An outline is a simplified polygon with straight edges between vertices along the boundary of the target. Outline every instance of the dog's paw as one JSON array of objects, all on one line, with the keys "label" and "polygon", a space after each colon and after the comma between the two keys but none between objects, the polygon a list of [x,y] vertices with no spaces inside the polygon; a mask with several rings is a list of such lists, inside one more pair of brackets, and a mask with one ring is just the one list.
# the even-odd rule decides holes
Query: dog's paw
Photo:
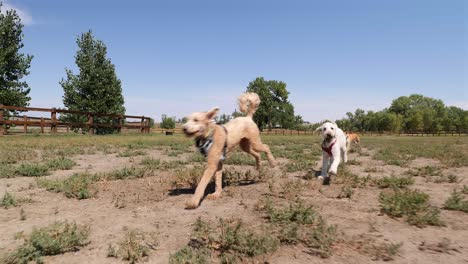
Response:
[{"label": "dog's paw", "polygon": [[330,169],[328,173],[331,175],[336,175],[337,173],[337,171],[336,170]]},{"label": "dog's paw", "polygon": [[221,197],[221,193],[220,192],[218,193],[215,192],[215,193],[208,194],[206,198],[207,199],[211,200],[215,200]]},{"label": "dog's paw", "polygon": [[198,207],[199,203],[195,201],[191,200],[189,201],[187,201],[185,205],[185,209],[196,209]]},{"label": "dog's paw", "polygon": [[321,175],[317,177],[317,180],[322,181],[324,180],[324,176]]}]

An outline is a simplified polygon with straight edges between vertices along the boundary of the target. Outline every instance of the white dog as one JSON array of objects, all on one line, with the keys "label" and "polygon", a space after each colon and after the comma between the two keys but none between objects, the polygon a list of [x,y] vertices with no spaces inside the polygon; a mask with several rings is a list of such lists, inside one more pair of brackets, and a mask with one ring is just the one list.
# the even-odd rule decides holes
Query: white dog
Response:
[{"label": "white dog", "polygon": [[333,122],[326,122],[321,126],[316,129],[316,131],[321,131],[323,139],[322,145],[323,155],[322,172],[318,179],[323,180],[324,184],[328,184],[330,180],[328,174],[332,175],[336,175],[338,167],[341,161],[341,156],[342,154],[344,163],[348,162],[347,161],[347,145],[345,133]]}]

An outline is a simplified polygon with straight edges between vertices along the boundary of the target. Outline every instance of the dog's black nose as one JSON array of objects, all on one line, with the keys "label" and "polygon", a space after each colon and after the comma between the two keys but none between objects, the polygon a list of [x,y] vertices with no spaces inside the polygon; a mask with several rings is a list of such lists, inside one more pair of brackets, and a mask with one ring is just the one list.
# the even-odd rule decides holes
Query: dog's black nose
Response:
[{"label": "dog's black nose", "polygon": [[184,133],[187,132],[187,128],[183,128],[183,131]]}]

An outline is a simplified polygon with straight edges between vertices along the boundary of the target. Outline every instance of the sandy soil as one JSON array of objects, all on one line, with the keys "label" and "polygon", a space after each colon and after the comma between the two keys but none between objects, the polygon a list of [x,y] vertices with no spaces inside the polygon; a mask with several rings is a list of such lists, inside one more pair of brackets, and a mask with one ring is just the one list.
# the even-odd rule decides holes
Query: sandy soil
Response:
[{"label": "sandy soil", "polygon": [[[68,199],[59,193],[52,193],[37,187],[35,178],[20,177],[9,179],[0,179],[0,195],[7,191],[18,197],[30,197],[34,202],[8,209],[0,209],[0,255],[20,245],[23,241],[14,239],[16,233],[21,232],[29,233],[33,227],[45,226],[55,221],[66,220],[91,225],[90,244],[76,252],[44,258],[46,263],[121,263],[118,259],[106,257],[109,243],[117,243],[128,228],[156,233],[159,241],[157,249],[151,252],[147,263],[168,263],[169,256],[187,244],[191,233],[193,223],[200,217],[215,224],[218,218],[240,218],[251,227],[257,227],[265,221],[255,208],[262,195],[269,191],[267,182],[247,185],[226,187],[223,196],[217,200],[204,200],[197,210],[184,210],[184,203],[190,196],[190,191],[171,196],[170,172],[158,172],[143,179],[122,180],[96,183],[93,187],[99,192],[96,198],[82,200]],[[313,205],[329,222],[337,225],[340,232],[340,241],[334,245],[334,253],[328,260],[312,255],[302,246],[283,246],[272,255],[264,256],[269,263],[379,263],[383,260],[373,260],[372,254],[363,249],[362,244],[403,243],[400,252],[395,258],[394,263],[468,263],[468,213],[442,210],[441,218],[447,223],[447,227],[432,227],[420,228],[409,225],[401,219],[393,219],[381,213],[378,200],[380,190],[374,187],[356,188],[351,200],[337,198],[343,185],[333,183],[329,186],[321,186],[313,180],[305,180],[303,176],[309,172],[286,173],[286,177],[274,176],[278,185],[290,180],[301,180],[306,188],[300,197]],[[80,171],[101,172],[140,163],[141,156],[126,158],[119,157],[115,154],[76,155],[75,160],[79,165],[68,171],[56,171],[47,178],[63,178]],[[349,158],[358,161],[361,165],[348,165],[349,169],[357,175],[379,177],[393,175],[403,175],[410,168],[440,164],[436,161],[428,159],[416,159],[406,168],[386,165],[367,156],[352,153]],[[459,183],[429,183],[422,177],[417,177],[415,187],[430,194],[432,204],[441,206],[454,188],[468,185],[468,167],[454,169],[446,168],[443,172],[457,174]],[[156,158],[169,159],[185,158],[188,154],[177,157],[167,157],[160,149],[148,150],[148,155]],[[448,241],[448,247],[443,249],[436,247],[442,241]],[[26,212],[26,220],[20,221],[20,208]],[[377,168],[375,172],[364,172],[369,167]],[[363,148],[364,153],[373,151]],[[280,160],[283,165],[288,161]]]}]

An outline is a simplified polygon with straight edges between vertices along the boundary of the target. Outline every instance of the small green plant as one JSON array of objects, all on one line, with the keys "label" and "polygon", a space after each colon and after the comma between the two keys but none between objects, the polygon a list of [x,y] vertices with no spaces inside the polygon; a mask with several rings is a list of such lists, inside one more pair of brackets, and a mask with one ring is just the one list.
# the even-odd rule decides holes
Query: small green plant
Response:
[{"label": "small green plant", "polygon": [[458,191],[454,189],[450,197],[446,200],[444,204],[443,209],[450,210],[461,211],[467,213],[468,213],[468,200],[464,200],[462,194],[463,193]]},{"label": "small green plant", "polygon": [[62,254],[66,252],[78,251],[82,247],[88,244],[89,228],[88,226],[80,226],[75,223],[71,224],[67,222],[56,222],[48,226],[33,230],[29,236],[25,238],[23,245],[19,246],[15,251],[3,257],[0,262],[7,264],[26,263],[33,261],[37,263],[43,263],[42,256],[48,256]]},{"label": "small green plant", "polygon": [[337,198],[342,199],[344,198],[351,199],[351,198],[354,193],[354,189],[349,185],[345,185],[343,186],[342,186],[341,190]]},{"label": "small green plant", "polygon": [[209,263],[210,256],[214,253],[220,258],[219,263],[228,263],[245,262],[247,258],[253,257],[275,251],[279,245],[279,240],[267,232],[258,233],[246,228],[241,220],[231,219],[220,219],[217,228],[212,228],[200,219],[198,219],[194,227],[191,240],[188,245],[170,256],[170,263]]},{"label": "small green plant", "polygon": [[37,163],[24,163],[22,164],[16,168],[16,173],[22,176],[32,177],[43,176],[48,174],[48,167],[45,165]]},{"label": "small green plant", "polygon": [[7,192],[6,191],[1,201],[0,205],[6,209],[10,208],[11,207],[15,207],[17,204],[17,202],[13,195]]},{"label": "small green plant", "polygon": [[228,156],[228,157],[224,163],[224,164],[229,165],[251,165],[251,166],[255,165],[255,161],[254,158],[246,153],[240,152],[235,152]]},{"label": "small green plant", "polygon": [[382,192],[379,197],[382,212],[392,217],[405,217],[407,222],[412,225],[415,225],[419,227],[423,227],[427,225],[442,226],[445,224],[439,219],[440,210],[432,206],[428,203],[429,195],[420,191],[414,190],[405,190],[395,189],[391,192]]},{"label": "small green plant", "polygon": [[359,161],[355,159],[351,159],[353,160],[349,160],[347,161],[347,165],[359,165],[363,164]]},{"label": "small green plant", "polygon": [[409,177],[405,177],[389,176],[391,177],[384,176],[386,177],[374,179],[374,184],[383,189],[384,188],[405,188],[409,186],[414,184],[414,179]]},{"label": "small green plant", "polygon": [[172,184],[173,188],[180,189],[178,188],[188,187],[194,189],[197,185],[203,174],[204,170],[205,169],[201,166],[195,166],[191,168],[178,169],[173,173],[174,175],[172,180]]},{"label": "small green plant", "polygon": [[139,168],[135,167],[131,166],[133,167],[125,167],[121,169],[117,169],[103,174],[102,177],[108,180],[117,180],[128,179],[141,178],[145,177],[148,171],[146,168]]},{"label": "small green plant", "polygon": [[331,247],[336,240],[337,230],[335,225],[328,225],[322,217],[318,217],[318,219],[313,229],[308,232],[304,241],[304,244],[313,250],[318,255],[323,258],[329,258],[332,254],[332,249]]},{"label": "small green plant", "polygon": [[209,259],[210,261],[211,251],[204,247],[202,248],[198,248],[190,246],[186,246],[184,247],[173,254],[170,255],[169,262],[171,264],[206,264],[210,263]]},{"label": "small green plant", "polygon": [[442,174],[441,170],[439,167],[433,166],[426,166],[422,167],[419,167],[413,170],[410,170],[406,172],[408,175],[413,176],[441,176]]},{"label": "small green plant", "polygon": [[69,170],[75,166],[76,166],[76,162],[67,158],[61,157],[54,159],[46,162],[46,166],[51,170]]},{"label": "small green plant", "polygon": [[121,157],[126,157],[141,156],[146,155],[146,152],[142,150],[133,150],[127,149],[122,152],[121,152],[116,156]]},{"label": "small green plant", "polygon": [[121,259],[132,263],[136,263],[145,260],[149,255],[150,250],[155,250],[158,244],[156,237],[153,233],[147,234],[140,232],[136,230],[128,230],[123,239],[115,246],[109,243],[107,254],[108,257],[123,258]]},{"label": "small green plant", "polygon": [[42,187],[51,192],[63,193],[67,198],[86,199],[94,197],[96,193],[89,188],[91,184],[98,180],[98,176],[85,173],[76,173],[68,178],[63,180],[59,180],[39,179],[37,182],[39,187]]},{"label": "small green plant", "polygon": [[16,173],[15,173],[16,171],[14,167],[8,164],[0,164],[0,178],[10,178],[14,177]]}]

